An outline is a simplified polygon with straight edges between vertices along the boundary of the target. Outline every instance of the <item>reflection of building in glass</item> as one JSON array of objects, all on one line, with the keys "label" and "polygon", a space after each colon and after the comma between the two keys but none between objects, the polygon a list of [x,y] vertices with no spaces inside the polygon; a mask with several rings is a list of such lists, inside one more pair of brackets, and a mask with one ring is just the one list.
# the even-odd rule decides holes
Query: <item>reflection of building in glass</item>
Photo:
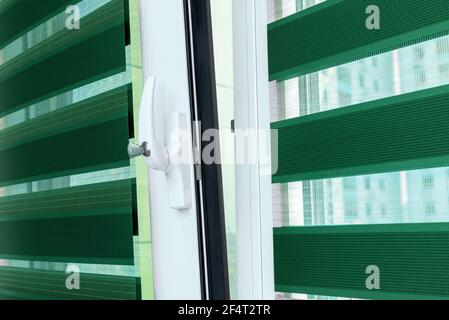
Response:
[{"label": "reflection of building in glass", "polygon": [[[446,36],[426,43],[406,48],[400,51],[399,56],[401,91],[408,92],[449,83],[449,37]],[[447,168],[437,168],[435,169],[430,169],[407,172],[406,176],[407,182],[407,193],[413,196],[407,197],[406,208],[409,222],[429,221],[447,221],[449,217],[449,172]]]},{"label": "reflection of building in glass", "polygon": [[[445,168],[430,169],[323,180],[298,182],[281,185],[273,185],[273,209],[275,225],[317,225],[329,224],[426,222],[449,221],[449,169]],[[447,84],[449,83],[449,36],[439,38],[318,72],[284,81],[270,83],[271,120],[276,121],[315,113]],[[284,0],[268,0],[268,15],[271,22],[324,1]]]},{"label": "reflection of building in glass", "polygon": [[[54,96],[25,107],[0,119],[0,130],[37,118],[113,89],[131,82],[131,69],[127,71],[110,77]],[[50,190],[102,182],[132,178],[135,170],[130,167],[121,168],[70,176],[66,176],[8,186],[0,188],[0,197],[5,196]],[[65,28],[66,15],[64,11],[36,27],[3,48],[0,48],[0,66],[9,63],[15,63],[14,59],[24,53],[45,41]],[[135,276],[139,271],[136,266],[117,266],[80,264],[82,272],[91,273],[98,273]],[[65,271],[66,263],[8,260],[0,260],[0,266],[7,265],[15,267],[43,269]],[[86,16],[111,1],[109,0],[84,0],[78,3],[82,17]],[[135,256],[137,262],[139,257],[138,246],[135,246]],[[127,61],[127,66],[131,65],[131,61]]]},{"label": "reflection of building in glass", "polygon": [[[449,222],[449,167],[361,176],[272,185],[274,226],[328,225],[337,224],[355,224],[442,222]],[[449,37],[446,36],[383,54],[308,75],[280,82],[270,82],[270,98],[271,118],[273,122],[393,96],[443,85],[449,84]],[[272,22],[319,3],[324,0],[268,0],[268,20]],[[341,299],[334,297],[325,297],[302,294],[278,294],[279,299]]]}]

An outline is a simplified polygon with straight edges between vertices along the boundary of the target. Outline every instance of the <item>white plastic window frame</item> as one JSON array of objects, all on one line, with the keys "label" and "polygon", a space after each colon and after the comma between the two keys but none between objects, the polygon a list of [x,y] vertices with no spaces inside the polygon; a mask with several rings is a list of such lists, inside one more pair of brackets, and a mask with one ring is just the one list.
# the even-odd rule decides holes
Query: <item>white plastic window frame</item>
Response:
[{"label": "white plastic window frame", "polygon": [[[237,223],[237,263],[238,299],[261,300],[271,300],[275,299],[274,284],[273,255],[272,188],[270,175],[262,174],[262,163],[248,165],[236,165],[236,201]],[[269,86],[268,67],[267,32],[267,1],[255,0],[233,0],[233,22],[235,113],[235,130],[270,130]],[[261,139],[257,141],[250,141],[250,150],[259,150],[260,159],[263,159],[260,146]]]}]

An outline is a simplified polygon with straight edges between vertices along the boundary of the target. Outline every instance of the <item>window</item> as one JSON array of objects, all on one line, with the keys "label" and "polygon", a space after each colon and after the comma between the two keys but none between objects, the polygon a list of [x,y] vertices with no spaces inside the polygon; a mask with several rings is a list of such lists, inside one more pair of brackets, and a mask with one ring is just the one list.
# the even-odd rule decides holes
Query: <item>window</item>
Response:
[{"label": "window", "polygon": [[449,64],[442,64],[444,65],[440,65],[438,68],[440,79],[440,81],[444,81],[445,79],[449,79]]},{"label": "window", "polygon": [[367,203],[366,206],[366,215],[369,217],[373,216],[372,215],[372,205],[369,203]]},{"label": "window", "polygon": [[[233,65],[233,45],[232,41],[233,33],[233,19],[232,15],[233,9],[232,1],[212,0],[211,3],[212,25],[215,60],[215,69],[217,92],[218,114],[220,129],[231,131],[231,123],[234,118],[235,120],[233,98],[234,100],[234,92],[233,69],[229,67]],[[223,186],[226,226],[226,232],[228,259],[229,284],[230,288],[231,299],[237,299],[237,244],[236,231],[237,227],[235,203],[235,166],[228,164],[222,164]],[[234,151],[234,141],[232,135],[226,135],[221,141],[221,147],[222,159],[228,159],[230,154]],[[283,88],[275,93],[279,99],[285,99],[287,89]],[[288,115],[288,110],[283,110],[284,114]],[[295,101],[294,95],[291,100]],[[288,93],[292,93],[290,89]]]},{"label": "window", "polygon": [[422,47],[416,47],[414,51],[415,57],[416,60],[420,60],[424,58],[424,48]]},{"label": "window", "polygon": [[347,221],[351,221],[357,218],[358,213],[357,206],[356,202],[351,201],[347,201],[344,206],[345,208],[345,213],[347,220]]},{"label": "window", "polygon": [[424,210],[426,215],[435,215],[436,211],[435,209],[435,205],[434,202],[429,201],[425,203],[425,205]]},{"label": "window", "polygon": [[427,174],[423,176],[423,184],[424,188],[428,189],[433,188],[434,184],[434,178],[432,174]]},{"label": "window", "polygon": [[359,85],[362,90],[365,86],[365,78],[363,74],[359,75]]},{"label": "window", "polygon": [[436,43],[437,49],[437,53],[442,55],[447,54],[449,53],[449,39],[447,38],[441,38],[443,39],[438,39]]},{"label": "window", "polygon": [[339,91],[338,95],[339,105],[344,106],[350,105],[351,103],[351,98],[352,98],[350,94],[340,91]]},{"label": "window", "polygon": [[382,217],[386,217],[387,215],[387,209],[386,205],[382,204],[381,207],[381,215]]},{"label": "window", "polygon": [[385,180],[383,179],[379,179],[379,188],[381,191],[385,191]]},{"label": "window", "polygon": [[[133,99],[138,102],[142,84],[140,55],[138,10],[137,1],[129,1],[129,7],[121,0],[80,0],[77,4],[81,14],[81,29],[74,31],[66,28],[66,6],[72,1],[29,2],[29,12],[16,17],[15,2],[0,13],[0,21],[22,21],[9,26],[8,31],[0,33],[0,185],[0,216],[13,213],[15,218],[9,222],[3,219],[0,223],[0,266],[2,274],[17,285],[0,284],[3,299],[5,287],[9,296],[20,299],[32,297],[38,292],[47,292],[39,298],[56,299],[78,298],[85,299],[152,299],[151,244],[149,240],[148,210],[143,209],[148,202],[148,195],[140,185],[146,183],[146,174],[136,175],[142,168],[141,164],[130,161],[126,151],[129,141],[133,139]],[[65,279],[67,269],[81,272],[81,289],[69,293],[60,279]],[[27,234],[20,238],[21,249],[10,245],[16,234]],[[24,152],[33,154],[32,165],[22,161]]]},{"label": "window", "polygon": [[378,80],[374,80],[373,84],[374,92],[377,93],[380,91],[379,85],[379,81]]},{"label": "window", "polygon": [[[363,283],[352,282],[350,274],[345,280],[348,291],[313,277],[320,272],[329,273],[337,269],[333,275],[340,280],[351,261],[349,253],[343,264],[337,257],[337,242],[341,239],[340,253],[359,252],[362,245],[368,252],[374,243],[392,243],[385,237],[393,235],[399,239],[405,239],[414,231],[431,234],[438,228],[449,232],[449,219],[447,203],[449,192],[447,185],[447,163],[443,161],[434,163],[431,149],[446,151],[440,131],[431,133],[431,125],[416,131],[416,138],[429,133],[428,140],[422,142],[427,148],[419,159],[412,154],[420,148],[419,138],[400,142],[398,136],[417,129],[408,125],[413,117],[419,124],[426,105],[438,114],[432,122],[445,127],[446,104],[432,104],[433,99],[447,101],[449,89],[449,38],[444,32],[428,34],[422,31],[418,20],[398,15],[398,29],[390,28],[389,37],[397,30],[397,42],[393,45],[390,37],[370,43],[363,30],[355,28],[353,32],[338,26],[347,12],[357,10],[356,1],[335,1],[325,6],[315,2],[308,14],[277,23],[283,17],[272,17],[268,31],[271,86],[280,86],[288,79],[325,73],[326,78],[315,83],[318,95],[325,93],[329,96],[326,106],[322,103],[312,111],[295,116],[272,117],[272,127],[279,132],[279,171],[273,175],[273,184],[288,193],[290,182],[301,183],[304,187],[301,201],[309,206],[312,216],[324,215],[327,219],[294,219],[274,230],[276,283],[277,291],[293,294],[319,293],[318,298],[326,298],[330,295],[357,298],[385,298],[383,290],[378,294],[364,291]],[[382,10],[391,10],[392,14],[408,14],[425,15],[427,21],[436,27],[448,18],[436,22],[436,2],[422,2],[409,12],[409,1],[381,1]],[[420,263],[427,264],[426,251],[413,250],[430,246],[421,242],[416,247],[404,240],[403,245],[382,255],[390,266],[397,250],[409,250],[419,254]],[[407,281],[408,292],[430,292],[431,280],[438,278],[435,266],[430,264],[422,285]],[[356,36],[377,49],[367,50],[351,42]],[[269,0],[281,7],[287,3],[300,2],[295,11],[307,10],[302,5],[304,1],[281,1]],[[326,26],[327,11],[320,8],[332,8],[332,30]],[[295,28],[316,37],[303,37],[289,32]],[[323,208],[314,205],[313,201],[323,199],[329,204]],[[385,131],[378,128],[390,121],[395,122]],[[297,91],[301,100],[303,85],[300,81]],[[386,149],[392,140],[397,141],[394,148]],[[273,202],[281,200],[282,194],[273,196]],[[423,271],[422,266],[414,271],[409,269],[410,274]],[[301,159],[295,156],[297,150],[301,150]],[[446,248],[445,242],[433,243]],[[293,68],[283,64],[287,59]],[[449,292],[441,290],[442,295],[449,296]],[[366,90],[369,82],[374,90]],[[307,262],[290,263],[296,259]],[[409,24],[404,28],[402,23],[407,20]],[[342,137],[338,144],[333,138]],[[427,94],[429,104],[423,103]],[[405,109],[404,99],[410,102]],[[273,207],[274,218],[278,209]],[[391,278],[392,284],[400,280]],[[369,143],[371,148],[362,149]],[[309,55],[312,47],[315,54]],[[374,118],[381,119],[373,124]]]},{"label": "window", "polygon": [[425,84],[426,82],[426,73],[422,67],[423,66],[416,66],[415,68],[415,72],[416,86],[421,86]]},{"label": "window", "polygon": [[328,92],[325,88],[325,90],[323,90],[323,99],[322,101],[323,105],[327,105],[328,103]]},{"label": "window", "polygon": [[344,190],[356,190],[357,186],[357,182],[356,178],[344,178],[343,181],[343,186]]},{"label": "window", "polygon": [[369,177],[365,177],[364,179],[365,183],[365,190],[370,190],[371,188],[371,179]]},{"label": "window", "polygon": [[340,68],[339,70],[338,68],[338,80],[342,82],[343,83],[350,84],[351,82],[351,76],[350,71],[344,68]]}]

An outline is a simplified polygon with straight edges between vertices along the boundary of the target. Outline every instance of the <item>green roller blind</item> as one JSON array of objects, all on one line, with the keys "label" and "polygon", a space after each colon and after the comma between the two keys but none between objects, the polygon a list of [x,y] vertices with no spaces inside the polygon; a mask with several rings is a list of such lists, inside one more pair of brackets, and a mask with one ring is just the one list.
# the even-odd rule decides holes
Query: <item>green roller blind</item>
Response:
[{"label": "green roller blind", "polygon": [[[72,174],[119,167],[129,165],[129,157],[126,150],[129,139],[128,122],[128,107],[130,103],[130,87],[124,86],[53,112],[44,117],[38,117],[7,129],[0,131],[0,162],[2,169],[0,173],[0,185],[13,184]],[[29,162],[28,154],[33,154],[33,161]]]},{"label": "green roller blind", "polygon": [[[351,297],[366,299],[447,299],[449,292],[449,223],[437,223],[435,224],[415,224],[368,226],[339,226],[282,228],[274,230],[274,248],[277,253],[274,262],[276,273],[276,290],[286,292],[302,292],[321,295]],[[367,277],[365,270],[369,265],[376,265],[381,271],[380,290],[368,291],[365,285]]]},{"label": "green roller blind", "polygon": [[114,300],[134,300],[138,298],[135,288],[139,285],[139,279],[129,277],[125,277],[91,274],[83,274],[83,285],[78,292],[69,291],[62,287],[60,283],[65,283],[67,276],[65,272],[60,271],[34,270],[29,270],[17,268],[0,268],[0,299],[5,300],[83,300],[99,300],[103,299]]},{"label": "green roller blind", "polygon": [[323,3],[268,25],[268,40],[270,64],[269,69],[271,81],[309,73],[345,63],[440,36],[449,34],[447,26],[449,15],[447,0],[412,1],[408,0],[379,0],[374,4],[380,9],[381,23],[381,30],[368,30],[365,25],[367,19],[366,8],[375,3],[368,0],[328,0]]},{"label": "green roller blind", "polygon": [[129,265],[133,265],[133,243],[132,238],[133,226],[131,217],[132,213],[132,200],[135,195],[132,191],[132,181],[128,180],[96,184],[1,198],[0,203],[0,258],[23,260],[50,261],[80,263],[99,263]]},{"label": "green roller blind", "polygon": [[64,9],[66,6],[80,2],[75,0],[60,0],[44,1],[22,0],[3,0],[0,6],[0,47],[3,47],[13,40],[22,35],[38,24],[49,18],[59,10]]},{"label": "green roller blind", "polygon": [[[283,1],[269,0],[275,7],[268,29],[269,76],[275,90],[271,90],[272,116],[272,129],[277,130],[277,171],[273,176],[273,209],[281,217],[275,217],[274,242],[275,290],[287,295],[304,294],[308,297],[324,296],[371,299],[449,299],[449,252],[447,207],[439,207],[447,202],[446,180],[449,163],[448,127],[449,89],[449,59],[449,40],[449,4],[446,0],[424,1],[387,1],[343,0],[309,1],[317,5],[304,9],[305,1],[295,0],[297,13],[285,14],[290,8]],[[370,30],[364,25],[368,17],[367,8],[376,4],[380,13],[380,30]],[[386,223],[387,207],[396,196],[399,204],[391,209],[399,217],[402,210],[408,210],[397,223]],[[367,286],[371,272],[366,271],[371,265],[379,269],[380,285],[377,289]],[[443,216],[436,216],[436,206],[445,212]],[[420,207],[415,200],[419,197],[424,205]],[[436,223],[424,223],[427,217]],[[394,179],[386,173],[398,174]]]},{"label": "green roller blind", "polygon": [[289,182],[301,180],[368,174],[442,166],[449,164],[449,86],[434,88],[330,111],[274,123],[272,127],[278,130],[278,141],[279,145],[278,156],[279,168],[273,178],[274,182]]},{"label": "green roller blind", "polygon": [[[125,44],[124,8],[123,1],[112,1],[80,22],[80,30],[71,30],[65,29],[30,50],[23,53],[17,60],[13,60],[0,67],[0,116],[15,111],[27,105],[108,76],[125,70],[126,57],[124,48]],[[51,78],[47,75],[51,70]],[[34,85],[39,82],[39,86]]]},{"label": "green roller blind", "polygon": [[[126,40],[129,36],[127,4],[125,0],[66,1],[53,1],[3,0],[0,5],[0,117],[0,175],[0,299],[140,299],[140,281],[135,265],[134,237],[138,232],[136,210],[136,183],[133,177],[127,150],[127,145],[132,136],[132,88],[127,70]],[[82,16],[79,30],[70,30],[65,27],[65,12],[67,5],[78,5]],[[69,290],[66,286],[66,266],[74,264],[80,268],[80,290]],[[17,42],[22,49],[9,56],[9,52],[17,48]]]}]

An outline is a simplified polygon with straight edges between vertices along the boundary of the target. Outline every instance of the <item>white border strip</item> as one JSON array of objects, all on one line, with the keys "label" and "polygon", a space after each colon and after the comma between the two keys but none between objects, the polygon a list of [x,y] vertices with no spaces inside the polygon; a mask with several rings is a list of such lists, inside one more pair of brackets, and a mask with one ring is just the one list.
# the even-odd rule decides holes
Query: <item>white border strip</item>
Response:
[{"label": "white border strip", "polygon": [[[273,239],[271,180],[271,175],[261,175],[261,164],[255,165],[236,165],[236,198],[237,220],[237,259],[238,299],[274,299]],[[267,39],[267,6],[266,1],[256,0],[233,0],[234,70],[235,96],[235,125],[236,129],[270,130],[270,120]],[[250,146],[250,150],[259,150],[259,159],[263,159],[258,141],[249,141],[258,145]]]}]

